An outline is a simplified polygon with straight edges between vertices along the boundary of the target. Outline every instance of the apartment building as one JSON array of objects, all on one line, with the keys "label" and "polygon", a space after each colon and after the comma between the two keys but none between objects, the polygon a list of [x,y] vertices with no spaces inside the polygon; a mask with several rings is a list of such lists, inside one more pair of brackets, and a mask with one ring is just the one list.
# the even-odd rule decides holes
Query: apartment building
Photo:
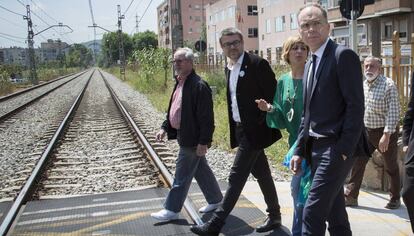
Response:
[{"label": "apartment building", "polygon": [[195,42],[202,39],[202,34],[205,24],[206,15],[203,6],[209,4],[216,2],[218,0],[166,0],[157,7],[158,29],[158,45],[161,47],[175,49],[180,45],[189,46],[194,46]]},{"label": "apartment building", "polygon": [[48,39],[47,42],[41,42],[41,48],[40,46],[41,55],[40,61],[44,62],[57,60],[64,54],[64,50],[68,48],[69,45],[65,42],[62,42],[60,39],[56,40]]},{"label": "apartment building", "polygon": [[[375,0],[374,4],[365,6],[364,12],[357,20],[358,53],[362,58],[370,54],[385,57],[385,64],[390,63],[392,53],[391,40],[394,31],[398,31],[401,44],[402,58],[402,63],[408,63],[411,52],[411,34],[414,33],[414,0]],[[301,7],[310,2],[318,2],[328,11],[328,20],[331,25],[331,38],[338,43],[346,46],[350,45],[348,20],[343,18],[339,10],[339,0],[291,0],[287,1],[283,0],[258,0],[259,20],[259,53],[273,64],[282,63],[281,54],[283,43],[289,36],[298,34],[297,13]]]},{"label": "apartment building", "polygon": [[224,58],[222,50],[219,41],[219,35],[222,30],[228,27],[236,27],[242,31],[244,38],[244,50],[257,54],[259,50],[258,33],[258,15],[257,0],[222,0],[215,3],[206,5],[207,33],[207,53],[210,64],[214,64],[221,63]]},{"label": "apartment building", "polygon": [[0,64],[15,64],[24,66],[27,65],[28,61],[27,54],[27,50],[26,48],[16,47],[11,47],[9,48],[0,48]]},{"label": "apartment building", "polygon": [[[69,50],[69,46],[67,43],[57,40],[48,39],[46,42],[41,42],[40,48],[34,49],[36,61],[41,63],[51,61],[58,60],[60,56],[63,56]],[[0,48],[0,64],[15,64],[23,66],[28,66],[29,61],[27,48],[17,47],[11,47],[9,48]]]},{"label": "apartment building", "polygon": [[[276,64],[283,63],[281,55],[284,41],[290,36],[299,34],[297,19],[297,14],[300,8],[308,2],[313,2],[309,0],[291,0],[287,1],[283,0],[257,0],[259,15],[259,39],[259,54],[266,59],[272,64]],[[321,4],[326,5],[326,1],[319,1]]]},{"label": "apartment building", "polygon": [[[385,64],[391,63],[392,49],[391,42],[394,31],[398,31],[398,35],[401,45],[402,59],[401,63],[409,63],[411,52],[411,34],[414,33],[414,0],[375,0],[375,4],[365,6],[364,12],[358,19],[358,53],[363,57],[370,54],[385,57]],[[348,23],[346,19],[342,18],[339,9],[339,0],[328,0],[328,19],[333,27],[331,37],[339,43],[345,45],[349,45],[349,38]]]}]

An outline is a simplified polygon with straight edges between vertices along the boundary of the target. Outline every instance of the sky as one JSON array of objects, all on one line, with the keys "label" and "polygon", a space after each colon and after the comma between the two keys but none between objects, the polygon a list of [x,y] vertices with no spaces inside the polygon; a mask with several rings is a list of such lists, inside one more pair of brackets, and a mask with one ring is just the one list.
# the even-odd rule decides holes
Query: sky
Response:
[{"label": "sky", "polygon": [[[94,28],[88,27],[93,25],[90,3],[91,3],[94,21],[97,25],[110,31],[116,31],[118,19],[117,5],[121,6],[121,13],[126,17],[122,21],[122,28],[124,33],[133,34],[136,32],[136,15],[138,15],[138,28],[139,32],[147,30],[157,32],[157,14],[156,9],[164,0],[0,0],[0,48],[15,46],[20,47],[27,47],[27,21],[22,18],[27,15],[26,5],[30,5],[32,23],[35,34],[51,26],[62,23],[65,27],[53,27],[39,34],[34,36],[35,49],[40,46],[40,42],[44,42],[48,39],[58,40],[59,39],[69,44],[86,42],[94,39]],[[96,27],[96,39],[101,39],[105,31]]]}]

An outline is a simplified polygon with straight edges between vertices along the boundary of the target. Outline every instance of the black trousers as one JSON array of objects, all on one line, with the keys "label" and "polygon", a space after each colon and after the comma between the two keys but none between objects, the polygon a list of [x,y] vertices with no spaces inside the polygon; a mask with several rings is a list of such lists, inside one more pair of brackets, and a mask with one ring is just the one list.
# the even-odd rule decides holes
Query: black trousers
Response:
[{"label": "black trousers", "polygon": [[345,206],[343,184],[347,175],[352,167],[355,157],[348,157],[344,160],[341,154],[335,150],[336,140],[331,138],[324,138],[318,139],[310,138],[306,145],[312,162],[311,166],[312,170],[313,180],[306,204],[304,205],[303,216],[302,235],[325,235],[327,221],[329,224],[328,229],[331,235],[339,236],[342,235],[347,236],[352,234]]},{"label": "black trousers", "polygon": [[228,187],[225,194],[222,205],[214,212],[213,221],[219,221],[224,222],[236,204],[250,173],[257,179],[260,188],[264,196],[265,203],[267,204],[267,211],[270,218],[280,218],[281,216],[277,193],[271,174],[268,162],[263,149],[254,149],[249,144],[242,127],[238,126],[236,129],[236,137],[239,143],[239,145],[234,162],[231,169],[228,181]]},{"label": "black trousers", "polygon": [[411,227],[414,234],[414,160],[411,160],[411,162],[405,164],[405,173],[403,185],[402,196],[408,212],[411,224]]}]

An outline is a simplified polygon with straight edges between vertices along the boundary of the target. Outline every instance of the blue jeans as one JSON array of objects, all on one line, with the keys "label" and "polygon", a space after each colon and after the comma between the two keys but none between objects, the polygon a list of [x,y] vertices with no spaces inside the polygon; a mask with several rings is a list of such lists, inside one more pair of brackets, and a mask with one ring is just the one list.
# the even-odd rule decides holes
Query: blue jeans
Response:
[{"label": "blue jeans", "polygon": [[165,209],[172,211],[177,213],[181,211],[193,178],[195,178],[204,196],[209,204],[220,202],[223,197],[216,179],[206,160],[205,156],[199,158],[196,154],[196,147],[180,147],[179,153],[176,162],[176,168],[173,185],[164,204]]},{"label": "blue jeans", "polygon": [[298,197],[300,186],[301,181],[302,173],[298,173],[300,174],[294,175],[292,176],[291,185],[291,192],[293,200],[294,207],[292,229],[292,236],[301,236],[302,230],[302,219],[303,205],[299,205],[298,202]]}]

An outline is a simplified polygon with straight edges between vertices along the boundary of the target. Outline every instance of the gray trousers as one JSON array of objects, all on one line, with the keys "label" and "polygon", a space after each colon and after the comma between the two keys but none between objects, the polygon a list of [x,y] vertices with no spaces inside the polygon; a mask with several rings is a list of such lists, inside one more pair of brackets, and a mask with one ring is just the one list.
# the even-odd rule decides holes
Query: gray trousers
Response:
[{"label": "gray trousers", "polygon": [[180,212],[182,208],[190,187],[192,179],[195,178],[200,188],[208,203],[217,203],[221,201],[223,197],[216,179],[204,156],[199,158],[196,154],[196,147],[180,147],[179,153],[176,162],[176,168],[173,185],[164,204],[165,209],[175,212]]}]

